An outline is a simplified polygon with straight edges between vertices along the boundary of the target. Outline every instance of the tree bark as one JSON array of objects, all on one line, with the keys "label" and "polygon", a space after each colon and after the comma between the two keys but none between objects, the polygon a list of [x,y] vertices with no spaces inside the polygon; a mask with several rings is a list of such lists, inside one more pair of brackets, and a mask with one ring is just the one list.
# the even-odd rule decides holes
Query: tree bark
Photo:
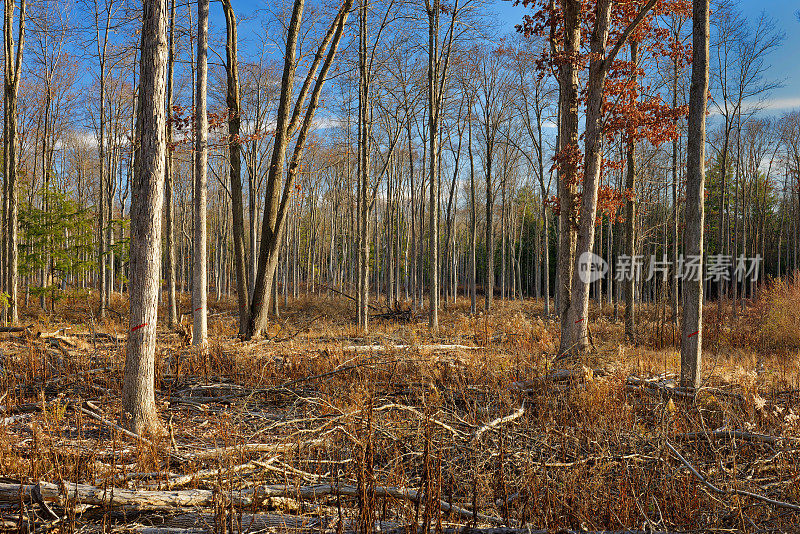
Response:
[{"label": "tree bark", "polygon": [[228,122],[230,170],[235,270],[239,316],[239,334],[244,335],[249,319],[249,294],[244,242],[244,213],[241,174],[241,146],[239,138],[241,119],[238,54],[237,21],[230,0],[223,0],[222,4],[226,19],[226,58]]},{"label": "tree bark", "polygon": [[5,73],[4,92],[6,123],[6,133],[4,161],[4,173],[6,180],[7,211],[5,215],[6,219],[6,240],[5,263],[6,291],[8,295],[8,317],[11,323],[18,323],[18,307],[17,303],[18,283],[18,244],[17,151],[17,99],[24,46],[26,11],[26,0],[20,0],[20,9],[16,50],[14,50],[13,23],[14,0],[5,0],[4,27]]},{"label": "tree bark", "polygon": [[697,279],[684,279],[684,305],[681,338],[681,384],[685,386],[700,387],[702,355],[702,330],[703,300],[702,261],[704,233],[705,144],[706,126],[705,120],[707,103],[708,81],[709,27],[709,0],[693,0],[693,37],[692,70],[688,123],[687,164],[685,248],[687,257],[699,257],[700,268]]},{"label": "tree bark", "polygon": [[358,295],[359,293],[358,325],[363,334],[367,334],[369,330],[369,277],[370,247],[369,216],[370,212],[368,195],[370,167],[370,140],[371,134],[370,113],[370,75],[367,63],[367,0],[361,0],[359,7],[359,83],[358,144],[358,195],[359,209],[358,213],[359,237],[359,246],[358,250],[359,262]]},{"label": "tree bark", "polygon": [[610,26],[611,4],[610,0],[598,0],[595,21],[591,41],[592,60],[590,60],[587,93],[586,116],[584,178],[579,227],[571,272],[571,281],[570,300],[562,317],[562,334],[560,354],[586,352],[589,345],[587,331],[589,291],[590,284],[584,281],[579,274],[580,263],[585,261],[584,254],[591,253],[594,245],[595,221],[599,189],[600,169],[602,154],[602,101],[606,69],[606,44]]},{"label": "tree bark", "polygon": [[170,119],[172,112],[174,86],[173,81],[175,48],[174,43],[175,17],[175,0],[171,0],[170,11],[169,36],[168,73],[167,81],[166,124],[166,141],[167,145],[165,169],[165,217],[166,251],[167,255],[166,270],[168,323],[169,328],[174,328],[178,323],[177,310],[175,239],[174,218],[174,164],[172,151],[173,129]]},{"label": "tree bark", "polygon": [[467,115],[469,121],[468,128],[468,155],[470,167],[470,203],[469,264],[470,310],[471,314],[476,314],[476,309],[477,291],[476,286],[477,282],[476,261],[477,221],[476,192],[476,188],[474,166],[474,158],[472,146],[472,103],[470,102],[469,111]]},{"label": "tree bark", "polygon": [[[285,214],[291,192],[323,85],[336,53],[353,0],[345,0],[320,44],[297,101],[293,115],[289,116],[297,62],[296,53],[304,4],[304,0],[295,0],[287,34],[284,69],[278,107],[272,157],[268,173],[265,196],[265,208],[262,226],[262,236],[258,261],[258,267],[250,313],[250,321],[244,338],[260,337],[266,327],[269,295],[278,261],[278,249],[285,225]],[[304,101],[313,83],[313,90],[295,144],[294,152],[288,167],[282,195],[280,189],[287,148],[292,132],[299,123]],[[324,63],[317,74],[317,69],[324,56]]]},{"label": "tree bark", "polygon": [[[575,197],[577,193],[578,173],[578,83],[579,67],[571,60],[566,60],[559,70],[559,89],[558,168],[559,225],[559,243],[557,261],[558,272],[557,285],[558,312],[562,318],[562,332],[569,331],[565,326],[568,309],[571,301],[571,281],[577,234]],[[580,21],[581,5],[578,0],[562,0],[564,22],[563,53],[567,58],[576,58],[580,52],[581,30]],[[569,336],[562,336],[558,354],[563,355],[571,350]],[[556,46],[551,35],[551,46]]]},{"label": "tree bark", "polygon": [[429,162],[430,200],[429,223],[429,302],[430,306],[429,315],[429,327],[433,333],[438,333],[439,281],[439,236],[438,177],[439,154],[438,141],[440,97],[438,93],[439,81],[439,61],[438,52],[439,8],[439,0],[431,2],[426,2],[428,18],[428,98],[429,109],[428,118],[430,151]]},{"label": "tree bark", "polygon": [[127,418],[126,425],[130,430],[140,435],[157,434],[161,428],[155,409],[154,378],[158,291],[160,283],[161,253],[160,245],[166,145],[165,134],[165,103],[167,58],[168,48],[166,39],[167,11],[166,0],[143,0],[141,44],[141,71],[138,137],[140,154],[138,175],[132,186],[131,211],[130,278],[130,329],[123,382],[122,405]]},{"label": "tree bark", "polygon": [[[625,229],[625,253],[632,261],[636,253],[636,167],[636,137],[629,135],[627,140],[626,189],[627,193]],[[636,269],[634,269],[624,281],[625,295],[624,338],[629,343],[635,343],[635,290],[637,282],[635,278]],[[635,41],[631,45],[631,62],[636,63],[637,48]],[[632,83],[636,84],[636,71],[634,70]]]},{"label": "tree bark", "polygon": [[209,0],[198,0],[197,67],[195,115],[195,167],[193,261],[192,307],[193,311],[193,336],[192,345],[203,346],[207,343],[207,183],[208,137],[207,95],[208,64],[207,60],[208,48],[208,22]]}]

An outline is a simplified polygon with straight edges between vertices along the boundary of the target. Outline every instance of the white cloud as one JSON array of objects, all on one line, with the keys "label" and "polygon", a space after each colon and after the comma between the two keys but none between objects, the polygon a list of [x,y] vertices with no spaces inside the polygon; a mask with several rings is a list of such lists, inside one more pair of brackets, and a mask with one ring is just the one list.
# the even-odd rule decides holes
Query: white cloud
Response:
[{"label": "white cloud", "polygon": [[792,109],[796,108],[800,108],[800,97],[792,97],[788,98],[781,98],[768,100],[763,103],[763,109],[772,110],[779,110],[779,111]]}]

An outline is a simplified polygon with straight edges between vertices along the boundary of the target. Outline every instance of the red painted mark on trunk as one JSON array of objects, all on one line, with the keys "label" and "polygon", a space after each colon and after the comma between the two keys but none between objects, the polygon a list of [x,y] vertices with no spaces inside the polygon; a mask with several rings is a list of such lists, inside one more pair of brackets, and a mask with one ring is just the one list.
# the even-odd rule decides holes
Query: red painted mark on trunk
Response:
[{"label": "red painted mark on trunk", "polygon": [[200,310],[202,309],[202,305],[201,307],[199,307],[194,310],[195,312]]},{"label": "red painted mark on trunk", "polygon": [[577,324],[583,321],[585,319],[581,318],[583,319],[580,319],[576,321],[575,320],[575,324]]},{"label": "red painted mark on trunk", "polygon": [[129,331],[133,332],[140,329],[149,324],[150,323],[144,323],[130,329],[132,330]]},{"label": "red painted mark on trunk", "polygon": [[699,331],[697,331],[695,332],[690,334],[686,337],[690,338],[699,334]]}]

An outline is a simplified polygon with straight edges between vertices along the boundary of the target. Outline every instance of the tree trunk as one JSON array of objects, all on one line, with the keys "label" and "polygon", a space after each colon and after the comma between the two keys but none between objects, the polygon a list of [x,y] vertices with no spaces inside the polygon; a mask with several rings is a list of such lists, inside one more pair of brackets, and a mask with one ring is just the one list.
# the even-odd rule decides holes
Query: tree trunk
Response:
[{"label": "tree trunk", "polygon": [[[578,83],[579,67],[571,61],[565,61],[559,72],[559,92],[558,163],[559,231],[557,292],[558,312],[562,318],[562,332],[569,330],[565,328],[566,310],[570,307],[572,270],[577,236],[575,221],[576,215],[575,197],[577,193],[578,171],[576,159],[578,148]],[[564,53],[566,57],[576,57],[580,53],[581,29],[580,23],[581,3],[577,0],[563,0],[564,26]],[[564,354],[572,349],[567,336],[562,336],[558,354]]]},{"label": "tree trunk", "polygon": [[438,333],[439,281],[439,220],[438,197],[438,169],[439,161],[438,138],[439,102],[438,88],[439,84],[438,32],[439,22],[439,0],[427,3],[428,24],[428,101],[429,107],[428,118],[430,151],[429,160],[430,201],[429,224],[429,253],[430,257],[429,268],[429,327],[433,333]]},{"label": "tree trunk", "polygon": [[226,19],[226,55],[227,93],[230,170],[233,228],[234,255],[237,296],[239,312],[239,334],[243,335],[249,321],[249,294],[244,243],[245,238],[244,229],[244,213],[241,174],[241,145],[239,141],[240,123],[241,125],[240,105],[238,50],[237,22],[230,0],[223,0],[222,4]]},{"label": "tree trunk", "polygon": [[[627,193],[625,231],[625,252],[633,265],[636,252],[636,200],[635,196],[636,190],[636,140],[632,135],[627,140],[627,161],[626,188]],[[637,269],[632,267],[625,280],[625,298],[624,337],[627,342],[635,343],[635,290]],[[636,44],[631,43],[631,61],[636,63]],[[636,84],[636,73],[634,70],[633,83]]]},{"label": "tree trunk", "polygon": [[168,326],[173,329],[178,323],[177,310],[176,276],[175,238],[174,219],[174,165],[172,149],[173,133],[172,123],[169,119],[172,113],[174,86],[173,82],[175,45],[174,41],[175,19],[175,0],[172,0],[170,8],[168,73],[167,84],[167,94],[166,111],[167,115],[166,126],[167,130],[166,135],[167,150],[166,155],[165,179],[166,251],[167,255],[166,274],[167,290]]},{"label": "tree trunk", "polygon": [[696,257],[700,264],[698,276],[691,279],[684,279],[684,305],[681,346],[681,385],[696,387],[700,387],[702,352],[702,312],[703,300],[702,267],[704,216],[706,110],[708,86],[709,20],[709,0],[693,0],[693,36],[692,69],[688,123],[686,209],[685,249],[688,258]]},{"label": "tree trunk", "polygon": [[18,322],[17,294],[18,290],[18,209],[17,186],[17,98],[24,44],[26,13],[26,1],[21,0],[18,28],[18,40],[14,51],[13,34],[13,20],[14,0],[5,0],[4,26],[5,76],[4,88],[6,125],[6,135],[4,161],[4,174],[6,178],[6,194],[7,198],[6,227],[5,275],[9,306],[8,317],[12,323]]},{"label": "tree trunk", "polygon": [[[272,157],[266,183],[265,204],[257,273],[250,312],[250,321],[244,337],[249,339],[261,335],[267,326],[267,312],[269,301],[269,294],[278,260],[278,251],[286,220],[285,216],[289,198],[300,163],[307,138],[319,101],[321,90],[336,53],[353,0],[345,0],[322,40],[297,100],[294,114],[289,116],[297,62],[296,53],[304,4],[304,0],[295,0],[287,32],[285,58],[277,115]],[[300,122],[301,109],[313,83],[313,89],[295,144],[293,154],[288,166],[282,196],[280,189],[287,149],[293,131]],[[324,56],[324,63],[317,74],[317,69]]]},{"label": "tree trunk", "polygon": [[[672,185],[671,183],[673,211],[671,224],[672,246],[672,265],[674,270],[678,264],[679,245],[678,240],[678,218],[679,214],[678,203],[678,159],[679,135],[676,135],[672,142]],[[677,273],[673,273],[671,284],[671,292],[673,312],[672,321],[675,330],[677,333],[679,317],[679,282]],[[676,55],[673,61],[672,108],[677,110],[678,98],[678,59]]]},{"label": "tree trunk", "polygon": [[486,260],[485,285],[484,290],[485,294],[484,301],[486,312],[490,311],[492,303],[494,290],[494,240],[493,223],[492,219],[493,211],[492,173],[493,153],[494,147],[488,131],[490,127],[487,120],[486,128],[487,132],[486,161],[485,178],[486,197],[485,212],[485,238]]},{"label": "tree trunk", "polygon": [[562,334],[560,353],[584,353],[588,348],[588,337],[587,333],[589,290],[588,278],[581,277],[579,269],[587,263],[587,255],[592,253],[594,242],[595,219],[597,208],[602,150],[602,101],[606,68],[606,45],[609,29],[611,9],[610,0],[600,0],[597,4],[595,21],[591,41],[592,59],[589,66],[586,112],[584,183],[581,201],[580,220],[573,265],[569,305],[564,307],[565,312],[562,318]]},{"label": "tree trunk", "polygon": [[369,100],[370,83],[367,62],[367,0],[361,0],[359,7],[359,75],[358,152],[359,216],[359,273],[358,288],[359,298],[358,321],[359,327],[364,334],[368,333],[369,327],[369,281],[370,275],[369,268],[370,256],[369,213],[370,213],[368,196],[370,163],[370,134],[371,128],[369,122],[370,111]]},{"label": "tree trunk", "polygon": [[130,331],[127,348],[122,397],[123,409],[127,417],[126,426],[139,435],[155,434],[161,430],[155,407],[154,382],[158,291],[160,283],[161,253],[160,243],[166,147],[165,132],[165,102],[167,55],[167,0],[143,0],[141,47],[141,73],[138,135],[140,156],[138,177],[132,184],[131,211],[130,276]]},{"label": "tree trunk", "polygon": [[208,45],[208,20],[209,0],[198,0],[197,65],[195,121],[195,169],[193,263],[192,305],[193,313],[193,346],[204,346],[207,342],[207,179],[208,145],[207,90],[208,67],[207,63]]},{"label": "tree trunk", "polygon": [[477,225],[476,189],[474,167],[474,157],[472,147],[472,125],[471,112],[472,108],[470,104],[468,131],[468,154],[470,165],[470,217],[469,270],[470,274],[469,278],[470,294],[470,313],[476,314],[477,287],[476,256]]}]

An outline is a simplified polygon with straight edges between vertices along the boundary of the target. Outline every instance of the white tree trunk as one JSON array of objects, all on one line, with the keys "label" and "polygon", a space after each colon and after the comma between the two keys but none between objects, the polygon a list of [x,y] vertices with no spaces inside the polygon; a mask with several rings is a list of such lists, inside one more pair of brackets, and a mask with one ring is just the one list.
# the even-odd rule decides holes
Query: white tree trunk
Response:
[{"label": "white tree trunk", "polygon": [[193,317],[193,345],[200,346],[207,344],[207,196],[208,126],[206,97],[207,93],[208,14],[209,10],[209,0],[198,0],[197,72],[195,125],[196,130],[195,165],[194,230],[192,301]]}]

